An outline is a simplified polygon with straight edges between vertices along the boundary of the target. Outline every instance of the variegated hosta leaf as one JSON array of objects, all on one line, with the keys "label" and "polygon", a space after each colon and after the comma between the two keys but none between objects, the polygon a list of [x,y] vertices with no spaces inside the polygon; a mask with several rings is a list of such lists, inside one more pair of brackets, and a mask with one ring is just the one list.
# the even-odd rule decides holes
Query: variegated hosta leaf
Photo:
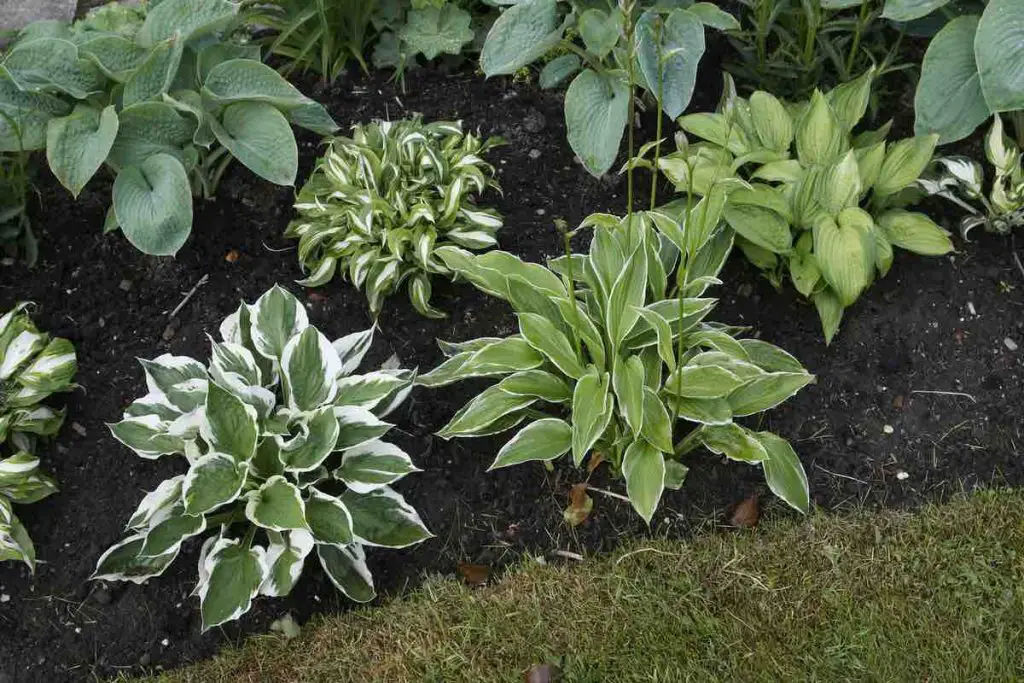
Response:
[{"label": "variegated hosta leaf", "polygon": [[[224,342],[213,342],[209,367],[188,358],[165,356],[144,363],[149,393],[129,406],[122,421],[111,426],[114,436],[144,457],[183,454],[189,470],[166,481],[145,496],[128,523],[128,537],[111,548],[100,561],[94,578],[142,582],[161,573],[190,539],[209,534],[202,546],[197,587],[205,629],[238,617],[258,594],[280,596],[291,592],[314,545],[337,586],[362,601],[374,595],[361,543],[402,548],[430,537],[414,509],[388,486],[418,470],[406,453],[381,440],[393,425],[380,419],[404,400],[415,382],[415,372],[391,367],[362,375],[354,374],[372,343],[373,329],[350,334],[332,343],[310,324],[300,301],[278,286],[251,305],[242,304],[219,328]],[[3,493],[4,471],[0,461],[0,499]]]},{"label": "variegated hosta leaf", "polygon": [[502,226],[501,216],[491,209],[476,206],[474,199],[490,187],[497,189],[494,167],[483,160],[483,154],[499,141],[483,141],[471,134],[463,134],[460,122],[425,124],[417,118],[393,122],[377,122],[356,126],[351,136],[333,138],[310,179],[299,193],[295,206],[300,216],[287,227],[286,236],[299,239],[298,256],[308,277],[301,282],[307,286],[322,286],[338,272],[366,291],[372,313],[378,314],[384,300],[405,282],[416,311],[431,318],[445,315],[430,305],[432,274],[452,275],[436,251],[451,244],[477,251],[496,246],[496,233]]},{"label": "variegated hosta leaf", "polygon": [[12,503],[4,496],[0,494],[0,561],[13,560],[25,562],[34,573],[35,563],[35,551],[31,540],[21,522],[15,515],[12,508]]}]

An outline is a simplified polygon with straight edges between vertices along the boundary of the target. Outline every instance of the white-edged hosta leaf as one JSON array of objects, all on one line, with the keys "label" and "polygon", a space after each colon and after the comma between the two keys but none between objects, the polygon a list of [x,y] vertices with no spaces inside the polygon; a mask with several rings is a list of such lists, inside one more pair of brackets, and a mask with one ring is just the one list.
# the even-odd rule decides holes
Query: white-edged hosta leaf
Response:
[{"label": "white-edged hosta leaf", "polygon": [[238,498],[245,481],[248,468],[247,462],[239,464],[229,455],[213,452],[205,455],[194,461],[185,477],[182,490],[186,514],[201,515]]},{"label": "white-edged hosta leaf", "polygon": [[759,339],[740,339],[739,343],[750,361],[764,370],[770,372],[805,372],[804,366],[795,357],[779,347]]},{"label": "white-edged hosta leaf", "polygon": [[612,379],[612,384],[619,411],[625,418],[634,435],[639,434],[644,422],[644,400],[643,391],[645,384],[645,372],[643,363],[638,355],[630,355],[624,362],[617,358],[613,368]]},{"label": "white-edged hosta leaf", "polygon": [[710,399],[726,397],[743,384],[744,380],[728,369],[717,365],[686,365],[678,369],[666,379],[664,387],[665,391],[680,397],[699,399]]},{"label": "white-edged hosta leaf", "polygon": [[365,560],[365,552],[361,545],[354,544],[341,548],[331,545],[317,544],[317,552],[323,569],[337,589],[353,601],[363,603],[373,600],[376,595],[371,574]]},{"label": "white-edged hosta leaf", "polygon": [[265,578],[267,568],[265,550],[259,546],[245,547],[236,540],[228,538],[219,538],[204,559],[206,579],[201,578],[197,590],[201,605],[202,627],[204,631],[237,618],[248,611]]},{"label": "white-edged hosta leaf", "polygon": [[773,493],[799,512],[806,514],[809,508],[809,489],[807,477],[799,458],[788,441],[770,432],[759,432],[754,435],[766,450],[768,457],[762,464],[767,482]]},{"label": "white-edged hosta leaf", "polygon": [[425,527],[417,512],[405,501],[403,497],[389,487],[385,486],[366,494],[358,494],[350,490],[341,494],[341,502],[347,507],[352,519],[354,536],[359,543],[370,545],[394,548],[404,548],[431,538],[432,534]]},{"label": "white-edged hosta leaf", "polygon": [[341,466],[332,473],[334,477],[343,481],[354,492],[360,494],[368,493],[382,486],[391,484],[410,473],[420,471],[412,462],[411,458],[402,450],[395,445],[377,440],[371,440],[349,449],[343,453]]},{"label": "white-edged hosta leaf", "polygon": [[349,334],[334,341],[332,345],[342,364],[340,375],[346,376],[354,372],[359,366],[372,344],[375,326],[365,330]]},{"label": "white-edged hosta leaf", "polygon": [[502,447],[488,471],[530,461],[548,461],[556,459],[570,450],[572,446],[572,427],[563,420],[556,418],[544,418],[531,423],[522,429]]},{"label": "white-edged hosta leaf", "polygon": [[276,531],[306,528],[304,501],[298,488],[281,475],[272,476],[256,490],[249,493],[244,513],[248,519],[259,527]]},{"label": "white-edged hosta leaf", "polygon": [[169,423],[163,421],[156,415],[146,415],[138,417],[130,417],[108,426],[116,439],[131,449],[142,458],[154,459],[164,455],[182,452],[184,445],[181,438],[172,436],[167,431]]},{"label": "white-edged hosta leaf", "polygon": [[258,299],[251,307],[251,329],[252,341],[257,351],[268,358],[280,359],[286,344],[296,335],[309,326],[307,313],[302,305],[291,293],[276,284]]},{"label": "white-edged hosta leaf", "polygon": [[613,416],[614,400],[609,392],[610,378],[607,373],[603,374],[591,366],[586,374],[578,381],[574,390],[572,405],[572,448],[574,463],[579,466],[586,455],[606,430]]},{"label": "white-edged hosta leaf", "polygon": [[212,382],[208,386],[205,409],[200,427],[200,433],[212,450],[232,456],[238,462],[248,461],[254,455],[259,434],[256,411],[229,391]]},{"label": "white-edged hosta leaf", "polygon": [[159,557],[141,557],[139,554],[145,542],[145,536],[140,534],[130,536],[107,549],[97,562],[96,568],[90,579],[112,581],[127,581],[138,584],[144,583],[149,579],[163,573],[177,555],[177,549]]},{"label": "white-edged hosta leaf", "polygon": [[805,386],[815,381],[815,376],[805,372],[773,372],[751,380],[728,396],[728,400],[734,415],[738,417],[755,414],[767,410],[780,404],[792,396]]},{"label": "white-edged hosta leaf", "polygon": [[503,391],[497,386],[492,386],[482,392],[463,407],[437,434],[446,440],[456,436],[468,436],[483,430],[505,416],[512,414],[534,403],[537,399],[530,396],[514,395]]},{"label": "white-edged hosta leaf", "polygon": [[333,409],[335,418],[339,426],[339,430],[334,450],[343,450],[355,447],[380,437],[387,433],[393,425],[379,419],[376,415],[367,409],[357,406],[338,406]]},{"label": "white-edged hosta leaf", "polygon": [[733,414],[728,400],[723,398],[711,399],[694,399],[671,396],[667,396],[665,400],[667,406],[681,418],[704,425],[725,425],[731,422]]},{"label": "white-edged hosta leaf", "polygon": [[765,448],[752,432],[736,424],[728,424],[717,426],[706,426],[702,428],[700,436],[701,442],[713,453],[723,455],[732,460],[751,463],[759,463],[764,461],[769,457]]},{"label": "white-edged hosta leaf", "polygon": [[542,315],[531,313],[518,313],[519,327],[521,334],[531,346],[542,353],[565,374],[573,379],[578,379],[584,371],[579,358],[570,341],[556,325]]},{"label": "white-edged hosta leaf", "polygon": [[201,515],[186,515],[180,507],[177,514],[172,513],[158,523],[151,526],[146,535],[145,542],[139,552],[139,558],[154,558],[170,553],[177,553],[183,541],[201,533],[206,530],[206,518]]},{"label": "white-edged hosta leaf", "polygon": [[626,449],[622,464],[622,470],[626,483],[628,496],[633,507],[649,525],[664,490],[665,476],[665,465],[663,453],[644,440],[636,440]]},{"label": "white-edged hosta leaf", "polygon": [[326,405],[307,415],[308,419],[302,424],[299,434],[281,445],[280,458],[289,472],[305,472],[318,468],[336,447],[340,429],[332,406]]},{"label": "white-edged hosta leaf", "polygon": [[411,380],[410,376],[386,371],[375,371],[360,375],[351,375],[340,379],[336,381],[337,393],[333,403],[338,406],[358,406],[383,414],[377,407],[384,404],[388,398],[396,392],[409,387]]},{"label": "white-edged hosta leaf", "polygon": [[152,526],[153,521],[163,519],[177,503],[181,501],[182,484],[186,475],[178,475],[163,481],[152,491],[147,493],[126,525],[127,529],[135,529]]},{"label": "white-edged hosta leaf", "polygon": [[648,387],[644,387],[643,407],[644,413],[644,418],[640,436],[657,449],[664,452],[671,452],[673,447],[672,440],[672,429],[671,418],[665,406],[655,391]]},{"label": "white-edged hosta leaf", "polygon": [[304,565],[305,559],[314,547],[314,541],[310,532],[300,529],[296,529],[289,532],[280,534],[270,534],[271,542],[267,549],[265,560],[267,568],[265,577],[259,589],[259,594],[271,597],[282,597],[288,595],[298,580]]},{"label": "white-edged hosta leaf", "polygon": [[341,371],[341,362],[327,338],[313,327],[307,327],[287,343],[282,353],[281,368],[283,382],[289,406],[300,411],[308,411],[331,401],[335,398],[338,390],[336,379]]},{"label": "white-edged hosta leaf", "polygon": [[332,545],[343,547],[352,543],[354,539],[353,535],[352,518],[346,507],[337,497],[325,494],[314,488],[309,488],[309,495],[305,503],[306,522],[314,537],[316,543]]},{"label": "white-edged hosta leaf", "polygon": [[498,386],[505,392],[519,396],[532,396],[551,403],[568,403],[572,398],[572,389],[561,377],[543,370],[527,370],[510,375],[501,381]]}]

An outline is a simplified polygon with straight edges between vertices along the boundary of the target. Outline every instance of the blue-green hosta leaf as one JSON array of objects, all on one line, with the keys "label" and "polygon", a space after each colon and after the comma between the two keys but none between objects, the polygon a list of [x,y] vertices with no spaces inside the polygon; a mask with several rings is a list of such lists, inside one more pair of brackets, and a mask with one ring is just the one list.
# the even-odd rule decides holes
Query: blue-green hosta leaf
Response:
[{"label": "blue-green hosta leaf", "polygon": [[211,382],[208,389],[205,410],[200,428],[200,432],[203,438],[212,449],[220,453],[229,455],[239,462],[245,462],[253,457],[259,433],[256,411],[229,391]]},{"label": "blue-green hosta leaf", "polygon": [[127,529],[138,529],[153,526],[153,522],[166,518],[170,512],[181,500],[182,486],[186,475],[178,475],[160,483],[153,491],[147,493],[126,525]]},{"label": "blue-green hosta leaf", "polygon": [[306,97],[272,68],[261,62],[248,59],[233,59],[219,64],[212,68],[206,78],[202,91],[203,98],[215,104],[224,105],[235,103],[261,103],[285,110],[309,104],[313,101]]},{"label": "blue-green hosta leaf", "polygon": [[366,545],[380,546],[394,548],[404,548],[429,539],[433,535],[427,530],[416,511],[397,493],[389,487],[385,486],[366,494],[358,494],[351,490],[345,491],[341,496],[341,502],[347,507],[352,519],[354,536],[357,542]]},{"label": "blue-green hosta leaf", "polygon": [[162,420],[156,415],[151,414],[137,417],[129,417],[117,423],[108,425],[116,439],[131,449],[142,458],[154,459],[164,455],[182,452],[184,447],[183,440],[179,437],[175,437],[168,434],[168,423]]},{"label": "blue-green hosta leaf", "polygon": [[165,153],[183,160],[181,148],[191,140],[198,127],[194,121],[181,115],[172,105],[165,102],[146,101],[124,108],[119,115],[119,125],[116,137],[110,151],[108,162],[116,168],[140,164],[149,156],[159,153]]},{"label": "blue-green hosta leaf", "polygon": [[145,59],[149,51],[123,36],[106,34],[90,40],[78,46],[78,51],[80,55],[89,59],[109,78],[122,84]]},{"label": "blue-green hosta leaf", "polygon": [[332,473],[334,477],[343,481],[349,489],[358,494],[368,493],[383,486],[392,484],[408,474],[419,471],[406,453],[395,445],[377,440],[372,440],[346,450],[343,454],[341,466]]},{"label": "blue-green hosta leaf", "polygon": [[1024,108],[1024,17],[1024,5],[1014,0],[989,0],[981,17],[974,45],[981,85],[986,104],[994,112],[1012,111]]},{"label": "blue-green hosta leaf", "polygon": [[197,83],[201,84],[205,83],[210,72],[215,67],[224,62],[236,59],[252,60],[257,62],[261,61],[261,47],[256,44],[242,44],[222,42],[208,44],[197,53],[195,74]]},{"label": "blue-green hosta leaf", "polygon": [[980,21],[978,16],[962,16],[949,21],[930,42],[921,66],[921,75],[915,94],[915,131],[919,136],[937,132],[940,144],[946,144],[966,137],[992,114],[983,94],[975,53],[975,39]]},{"label": "blue-green hosta leaf", "polygon": [[602,59],[608,55],[618,42],[621,28],[621,13],[615,10],[607,11],[595,8],[584,10],[577,20],[577,29],[588,51]]},{"label": "blue-green hosta leaf", "polygon": [[139,552],[139,558],[156,558],[172,552],[177,553],[182,543],[189,538],[199,534],[206,530],[206,518],[201,515],[186,515],[181,507],[160,521],[152,525],[146,534],[145,542]]},{"label": "blue-green hosta leaf", "polygon": [[548,461],[556,459],[570,450],[572,446],[572,427],[563,420],[555,418],[544,418],[531,423],[518,432],[515,436],[502,447],[488,471],[530,461]]},{"label": "blue-green hosta leaf", "polygon": [[728,400],[734,415],[738,417],[755,414],[779,405],[807,385],[815,381],[815,376],[805,372],[772,372],[751,380],[728,396]]},{"label": "blue-green hosta leaf", "polygon": [[205,577],[201,576],[197,590],[201,605],[202,625],[203,631],[238,618],[249,609],[266,577],[267,564],[264,549],[257,546],[246,548],[239,541],[228,538],[219,538],[204,559]]},{"label": "blue-green hosta leaf", "polygon": [[70,116],[50,119],[47,129],[47,161],[55,176],[76,198],[109,154],[118,131],[118,117],[112,105],[101,110],[85,105],[78,105]]},{"label": "blue-green hosta leaf", "polygon": [[307,528],[305,517],[305,506],[298,488],[282,476],[277,475],[270,478],[256,490],[249,493],[245,508],[245,514],[248,519],[259,527],[276,531]]},{"label": "blue-green hosta leaf", "polygon": [[342,363],[341,376],[347,376],[358,368],[372,344],[375,326],[366,330],[349,334],[334,341],[332,345]]},{"label": "blue-green hosta leaf", "polygon": [[124,84],[123,101],[124,106],[158,98],[170,90],[182,61],[184,41],[177,37],[172,37],[155,45],[140,66],[135,70]]},{"label": "blue-green hosta leaf", "polygon": [[713,426],[705,426],[701,429],[700,438],[702,443],[713,453],[723,455],[732,460],[751,463],[759,463],[764,461],[769,457],[765,448],[756,437],[754,433],[738,425],[732,424]]},{"label": "blue-green hosta leaf", "polygon": [[0,151],[11,152],[36,150],[45,148],[47,125],[52,117],[65,115],[71,111],[71,106],[56,96],[50,94],[25,92],[19,89],[9,77],[0,72],[0,112],[10,119],[0,116]]},{"label": "blue-green hosta leaf", "polygon": [[673,451],[671,418],[665,406],[654,390],[648,386],[644,386],[643,404],[644,418],[640,436],[655,448],[666,453]]},{"label": "blue-green hosta leaf", "polygon": [[350,544],[354,541],[351,515],[346,507],[337,497],[325,494],[316,489],[311,487],[305,505],[306,522],[314,537],[316,543],[334,545],[340,548]]},{"label": "blue-green hosta leaf", "polygon": [[[73,343],[60,337],[51,340],[17,376],[17,382],[24,387],[47,392],[53,392],[67,389],[77,369],[77,360]],[[10,397],[6,398],[10,405]]]},{"label": "blue-green hosta leaf", "polygon": [[270,533],[271,542],[266,551],[265,563],[268,569],[259,590],[259,594],[271,597],[282,597],[288,595],[297,582],[303,568],[305,560],[314,547],[314,541],[310,532],[300,529],[296,529],[283,534]]},{"label": "blue-green hosta leaf", "polygon": [[580,69],[580,58],[574,54],[566,54],[555,58],[548,62],[541,71],[538,80],[538,85],[543,89],[557,88]]},{"label": "blue-green hosta leaf", "polygon": [[57,38],[43,37],[31,40],[20,41],[4,57],[2,63],[7,76],[16,83],[21,90],[33,93],[39,93],[57,89],[77,100],[83,100],[102,89],[102,77],[98,69],[87,60],[79,57],[77,46],[69,41]]},{"label": "blue-green hosta leaf", "polygon": [[532,313],[517,313],[521,334],[531,346],[545,355],[558,369],[571,378],[578,379],[584,372],[580,359],[568,338],[548,319],[540,315]]},{"label": "blue-green hosta leaf", "polygon": [[449,423],[436,433],[446,440],[456,436],[470,436],[482,431],[502,418],[515,413],[537,401],[536,397],[515,395],[503,391],[497,386],[492,386],[485,390],[459,410]]},{"label": "blue-green hosta leaf", "polygon": [[[698,17],[703,24],[721,31],[728,31],[739,30],[741,27],[739,21],[731,14],[721,9],[714,4],[709,2],[697,2],[687,8],[688,12]],[[858,5],[861,0],[857,0]]]},{"label": "blue-green hosta leaf", "polygon": [[307,472],[318,468],[336,448],[340,431],[339,422],[335,415],[335,409],[330,405],[325,405],[311,413],[308,421],[301,425],[301,433],[282,446],[279,457],[289,472]]},{"label": "blue-green hosta leaf", "polygon": [[480,57],[480,67],[486,76],[509,75],[543,55],[561,38],[562,31],[557,26],[557,0],[523,0],[503,12],[494,23],[488,33]]},{"label": "blue-green hosta leaf", "polygon": [[622,77],[611,73],[603,75],[589,69],[580,73],[570,84],[565,97],[565,116],[569,143],[575,153],[582,161],[584,166],[592,175],[601,176],[609,170],[615,161],[628,118],[628,104],[630,89]]},{"label": "blue-green hosta leaf", "polygon": [[201,515],[238,498],[245,481],[248,469],[248,463],[238,463],[229,455],[214,452],[203,456],[192,463],[183,483],[183,496],[186,514]]},{"label": "blue-green hosta leaf", "polygon": [[646,12],[641,18],[636,28],[637,42],[637,57],[644,80],[644,86],[658,99],[659,87],[663,111],[672,119],[679,117],[689,104],[695,86],[697,69],[705,50],[705,38],[703,23],[698,16],[689,10],[678,9],[671,12],[664,19],[653,11]]},{"label": "blue-green hosta leaf", "polygon": [[338,395],[339,389],[335,379],[340,375],[342,366],[339,357],[326,337],[313,327],[306,327],[286,344],[282,352],[281,361],[281,371],[286,399],[290,407],[300,411],[309,411],[332,401]]},{"label": "blue-green hosta leaf", "polygon": [[177,252],[187,239],[191,230],[193,214],[191,188],[185,168],[177,158],[163,153],[147,157],[140,165],[124,167],[115,180],[113,188],[113,207],[117,222],[130,243],[144,253],[151,255],[171,256]]},{"label": "blue-green hosta leaf", "polygon": [[158,4],[154,3],[147,13],[146,18],[136,37],[139,44],[146,46],[154,45],[175,35],[179,35],[181,40],[185,42],[224,29],[230,24],[236,13],[236,6],[225,0],[163,0]]},{"label": "blue-green hosta leaf", "polygon": [[616,358],[613,369],[612,378],[612,383],[620,414],[624,416],[627,423],[634,435],[639,435],[644,419],[644,401],[643,390],[645,386],[645,374],[643,362],[637,355],[631,355],[624,361]]},{"label": "blue-green hosta leaf", "polygon": [[157,557],[144,557],[139,554],[146,540],[144,534],[137,534],[128,537],[112,546],[99,558],[91,580],[119,581],[127,581],[138,584],[144,583],[149,579],[162,574],[179,553],[177,549]]},{"label": "blue-green hosta leaf", "polygon": [[635,440],[626,450],[622,464],[622,470],[626,483],[628,497],[634,509],[649,524],[660,501],[665,485],[665,463],[663,453],[644,440]]},{"label": "blue-green hosta leaf", "polygon": [[941,228],[924,214],[897,209],[891,209],[878,217],[878,224],[891,244],[918,254],[936,256],[948,253],[954,248],[947,232]]},{"label": "blue-green hosta leaf", "polygon": [[807,514],[809,506],[809,490],[807,477],[798,456],[788,441],[770,432],[760,432],[753,434],[766,450],[768,457],[762,464],[767,482],[773,493],[799,512]]},{"label": "blue-green hosta leaf", "polygon": [[217,139],[234,157],[259,176],[278,185],[294,185],[298,163],[297,145],[287,119],[275,106],[262,102],[247,102],[232,103],[224,110],[221,121],[211,118],[209,123]]},{"label": "blue-green hosta leaf", "polygon": [[929,14],[935,10],[949,3],[952,0],[885,0],[882,17],[896,22],[906,22],[921,18]]},{"label": "blue-green hosta leaf", "polygon": [[569,403],[572,398],[572,388],[560,377],[544,370],[529,370],[512,374],[501,381],[498,386],[504,391],[514,395],[535,397],[551,403]]},{"label": "blue-green hosta leaf", "polygon": [[461,52],[463,45],[472,41],[474,37],[474,33],[470,26],[472,17],[467,11],[455,5],[445,4],[440,7],[430,6],[419,8],[414,6],[407,14],[405,23],[399,31],[399,36],[410,54],[422,53],[426,59],[431,60],[443,53],[456,55]]},{"label": "blue-green hosta leaf", "polygon": [[277,284],[258,299],[251,307],[251,336],[253,345],[258,352],[271,359],[280,359],[286,345],[293,337],[309,326],[307,313],[299,301],[289,292]]},{"label": "blue-green hosta leaf", "polygon": [[364,603],[373,600],[376,595],[371,574],[365,560],[365,552],[361,545],[354,544],[341,548],[333,545],[317,544],[317,552],[323,569],[337,589],[350,599],[357,602]]},{"label": "blue-green hosta leaf", "polygon": [[572,406],[572,448],[574,463],[579,466],[586,455],[606,430],[613,416],[614,402],[609,390],[610,378],[607,373],[602,375],[597,369],[591,366],[583,377],[579,379],[574,390]]},{"label": "blue-green hosta leaf", "polygon": [[873,187],[875,195],[882,197],[898,193],[915,182],[931,161],[939,136],[932,134],[901,140],[888,149],[877,179]]}]

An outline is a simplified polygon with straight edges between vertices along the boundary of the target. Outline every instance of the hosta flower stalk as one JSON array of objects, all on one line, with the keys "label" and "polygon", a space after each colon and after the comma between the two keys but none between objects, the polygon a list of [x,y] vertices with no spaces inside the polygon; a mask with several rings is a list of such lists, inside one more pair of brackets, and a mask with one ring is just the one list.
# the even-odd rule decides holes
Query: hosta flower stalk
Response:
[{"label": "hosta flower stalk", "polygon": [[76,353],[70,341],[52,337],[38,330],[24,311],[29,304],[20,303],[0,318],[0,560],[21,560],[34,570],[35,549],[25,529],[14,513],[13,505],[33,503],[55,492],[57,484],[41,470],[39,460],[34,454],[39,438],[56,435],[64,421],[65,411],[55,409],[43,403],[50,395],[73,389],[72,379],[77,369]]},{"label": "hosta flower stalk", "polygon": [[298,257],[308,276],[301,284],[320,287],[338,274],[365,291],[373,314],[377,316],[385,299],[405,283],[415,309],[427,317],[443,317],[443,313],[430,305],[432,276],[453,277],[449,268],[436,255],[436,250],[449,244],[479,251],[495,246],[502,219],[495,210],[477,206],[475,199],[488,188],[498,189],[494,167],[482,158],[499,140],[485,140],[463,130],[460,122],[424,123],[418,118],[393,122],[380,121],[354,127],[352,137],[335,137],[296,201],[299,217],[289,225],[285,236],[299,238]]},{"label": "hosta flower stalk", "polygon": [[148,492],[127,524],[127,536],[101,556],[93,578],[141,583],[164,572],[188,539],[206,534],[199,560],[197,587],[204,630],[241,616],[257,596],[286,596],[298,580],[307,557],[314,553],[335,586],[353,601],[365,602],[374,598],[373,580],[365,561],[365,545],[404,548],[431,536],[415,511],[390,485],[417,469],[404,451],[382,439],[393,426],[382,419],[402,402],[411,390],[414,372],[398,369],[355,374],[372,341],[373,329],[354,333],[331,342],[309,323],[304,307],[289,293],[276,285],[251,305],[244,304],[220,326],[221,341],[211,340],[212,355],[208,365],[190,358],[167,355],[142,361],[148,393],[128,406],[123,419],[110,427],[115,437],[145,459],[182,455],[188,469]]},{"label": "hosta flower stalk", "polygon": [[501,378],[458,411],[438,435],[445,439],[496,434],[524,425],[499,451],[491,469],[532,461],[550,461],[569,454],[577,467],[599,456],[624,478],[629,500],[636,511],[649,523],[666,488],[680,488],[687,470],[679,458],[700,446],[731,459],[762,466],[771,489],[792,506],[804,512],[808,506],[807,480],[797,455],[785,440],[769,432],[753,431],[734,420],[773,408],[814,380],[793,356],[766,342],[735,337],[743,329],[704,321],[717,301],[702,295],[713,283],[732,246],[732,231],[716,228],[719,219],[700,203],[693,209],[690,231],[663,211],[635,213],[625,219],[598,213],[582,223],[594,231],[588,254],[572,254],[549,261],[548,268],[497,250],[480,256],[452,246],[438,250],[446,265],[484,291],[510,303],[518,318],[518,334],[440,345],[449,359],[417,381],[432,388],[475,377]]}]

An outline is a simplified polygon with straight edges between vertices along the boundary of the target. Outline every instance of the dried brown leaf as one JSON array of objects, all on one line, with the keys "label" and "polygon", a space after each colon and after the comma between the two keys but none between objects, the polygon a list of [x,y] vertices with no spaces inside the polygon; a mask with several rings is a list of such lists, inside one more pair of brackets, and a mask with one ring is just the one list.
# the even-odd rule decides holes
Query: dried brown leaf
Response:
[{"label": "dried brown leaf", "polygon": [[742,528],[751,528],[757,525],[760,513],[759,498],[758,494],[754,493],[735,506],[730,516],[730,525]]},{"label": "dried brown leaf", "polygon": [[475,564],[459,562],[457,568],[465,583],[470,586],[475,587],[483,586],[487,583],[491,569],[488,565]]},{"label": "dried brown leaf", "polygon": [[569,492],[569,506],[563,511],[563,516],[566,522],[573,527],[577,526],[586,520],[591,512],[593,507],[593,499],[588,495],[587,490],[588,486],[585,482],[574,485]]}]

